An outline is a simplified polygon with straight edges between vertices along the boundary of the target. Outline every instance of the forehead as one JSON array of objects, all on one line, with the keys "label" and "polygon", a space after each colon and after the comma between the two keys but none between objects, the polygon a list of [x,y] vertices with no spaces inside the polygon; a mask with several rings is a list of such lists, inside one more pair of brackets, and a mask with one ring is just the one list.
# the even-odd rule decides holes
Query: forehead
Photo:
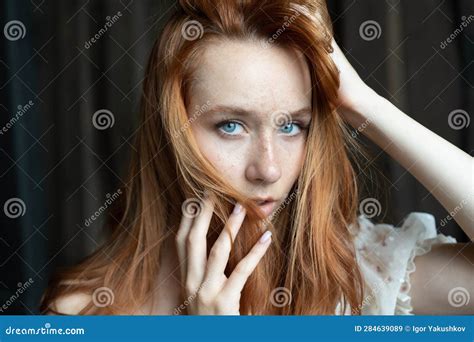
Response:
[{"label": "forehead", "polygon": [[209,101],[214,104],[248,107],[255,111],[296,110],[304,106],[311,107],[311,83],[308,66],[304,57],[299,51],[274,45],[266,49],[258,42],[250,41],[220,41],[207,43],[193,75],[192,89],[189,94],[191,102],[202,103]]}]

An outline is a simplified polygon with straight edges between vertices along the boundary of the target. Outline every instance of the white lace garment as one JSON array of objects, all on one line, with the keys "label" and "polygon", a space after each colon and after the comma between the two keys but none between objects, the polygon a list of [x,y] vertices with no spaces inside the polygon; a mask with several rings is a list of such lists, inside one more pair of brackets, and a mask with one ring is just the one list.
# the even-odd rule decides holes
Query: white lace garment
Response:
[{"label": "white lace garment", "polygon": [[[361,310],[362,315],[412,315],[411,299],[409,295],[410,285],[410,274],[415,271],[414,257],[428,253],[434,244],[447,243],[457,243],[456,238],[437,233],[435,220],[432,214],[417,212],[413,212],[406,216],[401,228],[386,224],[375,224],[369,219],[361,215],[358,219],[360,229],[351,225],[350,230],[354,237],[357,261],[366,285]],[[341,304],[336,308],[336,314],[341,315]],[[347,307],[344,315],[351,315],[351,308]]]}]

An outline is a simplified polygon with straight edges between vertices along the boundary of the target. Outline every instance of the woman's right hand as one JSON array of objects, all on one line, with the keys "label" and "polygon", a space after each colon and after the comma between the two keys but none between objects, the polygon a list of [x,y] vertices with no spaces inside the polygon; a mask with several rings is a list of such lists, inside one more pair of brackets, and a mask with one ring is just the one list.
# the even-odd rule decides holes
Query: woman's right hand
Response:
[{"label": "woman's right hand", "polygon": [[196,201],[184,203],[183,209],[184,213],[176,237],[176,244],[181,270],[181,281],[184,285],[188,315],[240,315],[240,297],[245,283],[260,261],[269,247],[271,240],[271,231],[266,231],[249,252],[237,265],[228,279],[224,273],[231,249],[231,241],[235,241],[236,236],[246,215],[245,209],[239,204],[235,206],[233,212],[209,253],[209,259],[207,255],[207,233],[214,210],[214,202],[206,196],[204,201],[199,203],[199,209],[196,218],[186,212],[185,204],[196,205]]}]

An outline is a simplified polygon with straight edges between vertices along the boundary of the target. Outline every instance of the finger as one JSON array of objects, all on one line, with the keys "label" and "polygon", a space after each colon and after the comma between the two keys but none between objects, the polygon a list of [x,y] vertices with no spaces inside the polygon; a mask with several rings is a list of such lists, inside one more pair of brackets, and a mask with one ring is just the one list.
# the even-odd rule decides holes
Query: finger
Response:
[{"label": "finger", "polygon": [[229,294],[232,293],[240,293],[249,277],[265,254],[269,247],[271,242],[271,231],[266,231],[252,248],[248,254],[239,262],[233,271],[225,285],[222,291]]},{"label": "finger", "polygon": [[232,241],[234,241],[240,229],[246,214],[245,208],[243,208],[241,204],[237,203],[226,224],[224,228],[215,242],[210,252],[206,270],[206,278],[211,279],[215,279],[223,274],[227,265],[232,245]]},{"label": "finger", "polygon": [[187,264],[186,284],[188,288],[195,288],[196,291],[203,281],[207,260],[207,234],[214,210],[214,201],[212,201],[210,197],[206,196],[200,203],[201,209],[197,217],[195,218],[188,235],[186,242]]},{"label": "finger", "polygon": [[186,244],[186,240],[193,222],[193,218],[189,216],[183,215],[181,219],[180,223],[175,239],[176,247],[179,261],[181,278],[181,282],[184,287],[186,276],[187,267]]}]

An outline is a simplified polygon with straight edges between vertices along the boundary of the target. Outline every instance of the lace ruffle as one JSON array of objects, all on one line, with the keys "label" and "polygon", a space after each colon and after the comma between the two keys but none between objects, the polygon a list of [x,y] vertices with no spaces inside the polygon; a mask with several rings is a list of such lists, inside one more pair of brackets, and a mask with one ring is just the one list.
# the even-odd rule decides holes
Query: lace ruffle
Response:
[{"label": "lace ruffle", "polygon": [[412,273],[416,271],[416,266],[414,261],[415,257],[423,255],[431,251],[433,245],[445,243],[454,243],[457,241],[452,237],[446,236],[443,234],[436,234],[438,235],[434,238],[418,241],[409,258],[403,282],[397,297],[397,301],[395,311],[395,315],[412,315],[413,308],[411,302],[411,297],[409,294],[411,287],[410,277]]}]

